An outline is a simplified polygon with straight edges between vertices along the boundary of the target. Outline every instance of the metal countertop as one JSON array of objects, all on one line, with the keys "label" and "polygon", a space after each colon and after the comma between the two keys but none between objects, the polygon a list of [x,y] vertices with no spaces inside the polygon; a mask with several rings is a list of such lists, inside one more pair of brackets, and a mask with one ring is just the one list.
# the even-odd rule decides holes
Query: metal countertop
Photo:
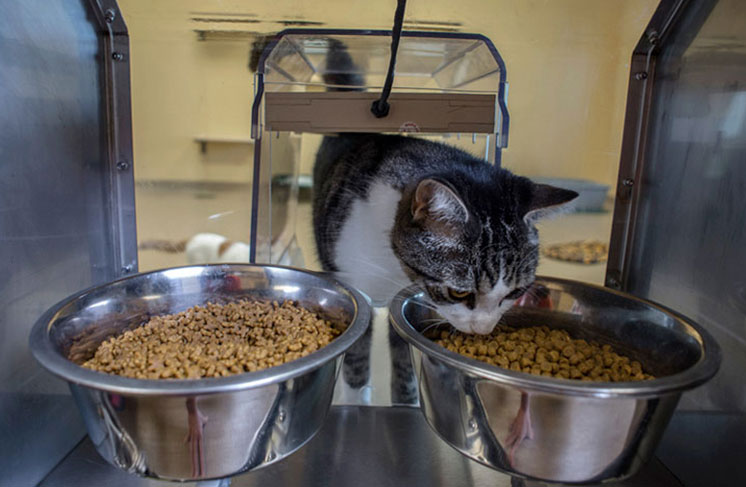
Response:
[{"label": "metal countertop", "polygon": [[[40,487],[170,487],[174,486],[215,487],[322,486],[326,487],[357,486],[500,487],[525,485],[519,482],[512,484],[510,477],[468,459],[441,441],[429,427],[418,409],[407,407],[333,406],[324,426],[315,438],[297,452],[286,459],[263,469],[226,480],[182,484],[150,480],[125,473],[107,464],[99,457],[89,439],[85,439],[41,482]],[[637,476],[615,485],[615,487],[682,487],[681,483],[655,458]],[[535,487],[539,484],[526,482],[525,487]]]}]

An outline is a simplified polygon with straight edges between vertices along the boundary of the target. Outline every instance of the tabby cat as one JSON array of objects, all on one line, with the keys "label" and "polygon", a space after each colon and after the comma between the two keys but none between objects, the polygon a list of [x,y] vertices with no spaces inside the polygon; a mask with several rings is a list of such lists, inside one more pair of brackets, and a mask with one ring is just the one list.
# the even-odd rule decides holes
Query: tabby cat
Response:
[{"label": "tabby cat", "polygon": [[[538,219],[576,197],[575,192],[533,182],[448,145],[407,136],[372,134],[341,134],[324,138],[317,154],[314,169],[313,223],[318,254],[323,268],[367,294],[376,305],[384,305],[402,288],[413,283],[423,289],[432,307],[456,328],[467,333],[487,334],[491,332],[501,317],[533,282],[538,261],[538,235],[534,224]],[[343,43],[332,39],[329,44],[327,85],[336,85],[335,90],[353,90],[362,85],[364,80]],[[416,399],[407,352],[400,339],[390,333],[392,360],[392,402],[410,403]],[[346,354],[344,372],[346,382],[353,388],[362,386],[368,379],[370,338],[369,334]]]},{"label": "tabby cat", "polygon": [[[403,286],[414,283],[422,288],[437,311],[459,330],[468,333],[486,334],[491,332],[504,312],[523,294],[533,281],[538,261],[538,233],[533,224],[542,216],[576,197],[576,192],[532,182],[448,145],[407,136],[371,134],[342,134],[324,138],[317,154],[314,169],[313,222],[318,253],[323,269],[333,272],[368,295],[377,304],[384,304]],[[363,78],[343,43],[330,39],[329,44],[327,83],[350,90],[362,84]]]},{"label": "tabby cat", "polygon": [[501,316],[533,282],[538,261],[538,236],[534,222],[549,211],[577,197],[575,192],[535,183],[494,166],[463,151],[441,143],[397,135],[347,134],[323,139],[314,168],[313,222],[318,253],[324,269],[335,272],[352,285],[363,291],[377,304],[384,304],[403,286],[414,282],[422,288],[437,311],[456,328],[467,333],[487,334],[491,332]]}]

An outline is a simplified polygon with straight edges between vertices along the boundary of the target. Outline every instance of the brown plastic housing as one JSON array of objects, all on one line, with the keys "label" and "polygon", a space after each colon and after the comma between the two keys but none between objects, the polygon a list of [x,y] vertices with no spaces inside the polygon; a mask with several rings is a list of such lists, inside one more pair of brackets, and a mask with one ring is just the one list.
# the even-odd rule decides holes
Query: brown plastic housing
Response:
[{"label": "brown plastic housing", "polygon": [[473,94],[394,93],[389,97],[390,111],[387,117],[375,118],[370,109],[372,102],[380,96],[376,92],[266,92],[265,97],[265,122],[267,130],[321,133],[352,132],[386,132],[471,133],[495,133],[496,94]]}]

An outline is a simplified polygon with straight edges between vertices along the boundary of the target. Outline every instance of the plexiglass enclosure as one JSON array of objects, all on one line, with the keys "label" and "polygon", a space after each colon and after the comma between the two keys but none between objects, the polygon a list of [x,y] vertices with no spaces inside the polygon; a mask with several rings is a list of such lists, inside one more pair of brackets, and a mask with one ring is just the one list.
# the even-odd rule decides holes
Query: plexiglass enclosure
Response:
[{"label": "plexiglass enclosure", "polygon": [[[507,146],[509,121],[505,64],[492,42],[482,35],[429,32],[403,32],[399,47],[391,98],[391,111],[387,117],[377,119],[369,109],[384,85],[390,58],[391,33],[387,31],[335,30],[286,30],[274,37],[261,54],[255,80],[255,98],[252,110],[252,135],[255,141],[251,240],[251,261],[304,265],[303,256],[295,241],[295,219],[299,187],[300,159],[307,144],[313,152],[321,135],[345,132],[405,133],[414,136],[444,139],[494,163],[499,163],[502,149]],[[345,49],[352,62],[334,65],[335,49]]]}]

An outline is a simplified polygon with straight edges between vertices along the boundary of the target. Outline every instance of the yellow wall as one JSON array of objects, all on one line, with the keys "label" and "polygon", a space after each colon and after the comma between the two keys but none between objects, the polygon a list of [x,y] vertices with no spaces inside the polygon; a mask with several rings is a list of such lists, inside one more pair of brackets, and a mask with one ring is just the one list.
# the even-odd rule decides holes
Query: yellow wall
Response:
[{"label": "yellow wall", "polygon": [[[508,103],[511,116],[510,145],[503,158],[503,164],[521,174],[560,177],[581,177],[611,184],[616,180],[631,51],[655,8],[657,0],[409,0],[406,19],[462,22],[461,31],[483,33],[493,40],[506,61],[510,86]],[[247,182],[250,178],[251,147],[247,145],[213,145],[202,155],[195,136],[247,137],[249,128],[253,78],[246,68],[250,42],[231,40],[198,42],[190,17],[193,12],[254,14],[261,24],[229,24],[225,27],[271,31],[283,28],[276,20],[299,19],[325,22],[328,27],[352,28],[357,27],[390,28],[395,0],[313,0],[273,1],[119,0],[130,31],[135,162],[137,180],[166,180]]]}]

